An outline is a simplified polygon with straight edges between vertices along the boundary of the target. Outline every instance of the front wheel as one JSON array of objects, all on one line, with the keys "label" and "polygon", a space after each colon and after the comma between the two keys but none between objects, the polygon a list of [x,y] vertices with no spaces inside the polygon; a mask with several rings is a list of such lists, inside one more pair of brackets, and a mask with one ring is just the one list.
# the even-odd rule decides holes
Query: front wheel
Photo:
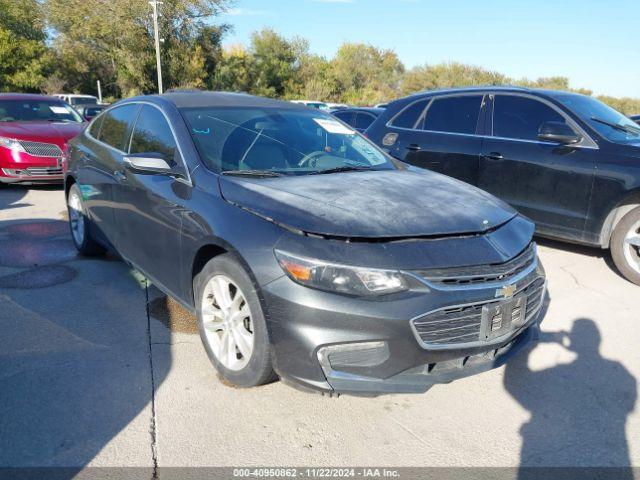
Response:
[{"label": "front wheel", "polygon": [[89,256],[96,256],[104,253],[105,249],[94,238],[89,227],[89,223],[83,203],[80,188],[74,183],[70,188],[67,199],[69,223],[72,239],[75,246],[82,255]]},{"label": "front wheel", "polygon": [[271,351],[265,318],[257,295],[250,278],[242,266],[230,254],[223,254],[209,261],[193,281],[199,331],[205,350],[216,369],[227,382],[240,387],[250,387],[265,384],[275,379],[271,359]]},{"label": "front wheel", "polygon": [[628,213],[620,220],[613,233],[611,240],[611,250],[613,259],[616,266],[625,278],[640,286],[640,206]]}]

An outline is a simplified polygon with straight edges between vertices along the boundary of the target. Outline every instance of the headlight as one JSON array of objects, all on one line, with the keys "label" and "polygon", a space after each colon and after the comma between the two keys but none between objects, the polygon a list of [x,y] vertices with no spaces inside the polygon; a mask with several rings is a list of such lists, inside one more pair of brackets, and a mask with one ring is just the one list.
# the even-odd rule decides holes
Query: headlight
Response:
[{"label": "headlight", "polygon": [[19,141],[9,138],[4,137],[0,137],[0,147],[4,147],[9,149],[13,151],[21,152],[25,152],[24,148],[23,147]]},{"label": "headlight", "polygon": [[399,271],[376,269],[371,269],[334,264],[314,259],[302,258],[277,250],[275,252],[277,260],[287,275],[293,280],[303,285],[313,288],[353,295],[381,295],[403,291],[409,288],[407,281]]}]

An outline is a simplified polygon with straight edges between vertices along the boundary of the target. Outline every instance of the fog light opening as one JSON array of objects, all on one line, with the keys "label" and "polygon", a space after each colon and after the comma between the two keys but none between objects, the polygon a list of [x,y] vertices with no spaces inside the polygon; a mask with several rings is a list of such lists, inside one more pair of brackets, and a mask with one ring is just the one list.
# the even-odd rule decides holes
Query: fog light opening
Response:
[{"label": "fog light opening", "polygon": [[383,341],[376,341],[374,342],[366,342],[332,345],[320,348],[317,353],[318,359],[326,375],[331,375],[332,372],[341,370],[345,368],[359,367],[364,368],[380,365],[388,360],[390,356],[390,352],[387,342]]}]

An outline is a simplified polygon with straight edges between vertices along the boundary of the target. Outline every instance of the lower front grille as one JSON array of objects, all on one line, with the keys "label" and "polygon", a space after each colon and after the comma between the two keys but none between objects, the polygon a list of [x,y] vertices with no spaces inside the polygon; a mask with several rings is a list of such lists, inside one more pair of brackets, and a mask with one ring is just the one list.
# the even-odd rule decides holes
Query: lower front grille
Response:
[{"label": "lower front grille", "polygon": [[[528,323],[532,320],[540,308],[544,299],[544,290],[545,282],[544,278],[538,278],[527,286],[518,291],[514,296],[513,304],[505,312],[508,318],[499,317],[499,325],[497,318],[500,313],[489,319],[483,330],[483,310],[487,307],[496,306],[506,302],[505,300],[490,300],[469,305],[447,307],[427,314],[412,321],[413,328],[422,344],[426,346],[446,346],[480,342],[484,340],[497,338],[508,334]],[[497,325],[497,335],[492,334],[486,335]],[[525,310],[524,315],[521,310],[523,303]]]},{"label": "lower front grille", "polygon": [[30,167],[25,169],[2,169],[5,175],[16,177],[37,177],[56,176],[60,176],[64,173],[62,167]]}]

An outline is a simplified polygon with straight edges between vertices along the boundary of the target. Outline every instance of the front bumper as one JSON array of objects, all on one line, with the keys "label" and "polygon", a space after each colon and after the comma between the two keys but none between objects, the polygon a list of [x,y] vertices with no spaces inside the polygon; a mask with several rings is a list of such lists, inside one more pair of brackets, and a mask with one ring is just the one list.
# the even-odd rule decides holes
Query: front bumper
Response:
[{"label": "front bumper", "polygon": [[64,179],[63,162],[63,156],[53,157],[41,157],[21,152],[15,152],[4,149],[0,149],[0,183],[62,183]]},{"label": "front bumper", "polygon": [[[496,302],[496,283],[471,288],[437,289],[425,286],[425,290],[407,292],[376,300],[352,298],[314,290],[301,286],[284,277],[263,287],[263,296],[267,314],[276,370],[285,380],[301,387],[327,392],[373,395],[387,393],[420,393],[439,383],[446,383],[500,366],[534,339],[544,311],[544,289],[539,303],[526,321],[493,338],[460,344],[430,345],[420,341],[411,320],[450,306]],[[537,261],[535,266],[517,279],[518,292],[537,282],[544,284],[544,271]]]}]

